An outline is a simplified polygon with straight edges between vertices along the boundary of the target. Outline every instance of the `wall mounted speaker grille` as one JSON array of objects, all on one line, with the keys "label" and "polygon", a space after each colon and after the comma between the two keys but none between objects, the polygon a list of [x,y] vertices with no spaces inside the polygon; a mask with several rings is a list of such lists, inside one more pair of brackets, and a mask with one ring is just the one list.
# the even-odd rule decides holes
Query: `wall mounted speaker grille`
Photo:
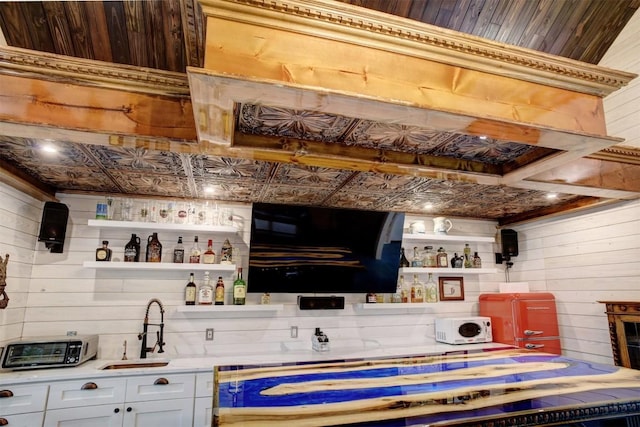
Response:
[{"label": "wall mounted speaker grille", "polygon": [[518,256],[518,241],[517,232],[511,229],[501,229],[502,255],[506,257],[513,257]]},{"label": "wall mounted speaker grille", "polygon": [[298,302],[300,310],[316,310],[339,309],[344,309],[345,298],[341,296],[298,296]]},{"label": "wall mounted speaker grille", "polygon": [[68,208],[65,204],[54,202],[45,202],[38,240],[45,242],[45,246],[53,253],[62,253],[63,249],[69,212]]}]

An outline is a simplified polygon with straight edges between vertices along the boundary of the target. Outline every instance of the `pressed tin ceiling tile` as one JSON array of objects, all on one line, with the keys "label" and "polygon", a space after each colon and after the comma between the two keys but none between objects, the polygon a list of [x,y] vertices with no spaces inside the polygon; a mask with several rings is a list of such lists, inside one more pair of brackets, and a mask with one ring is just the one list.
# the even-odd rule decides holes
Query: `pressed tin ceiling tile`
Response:
[{"label": "pressed tin ceiling tile", "polygon": [[167,197],[169,196],[176,197],[194,197],[196,196],[191,189],[188,180],[183,177],[171,175],[164,175],[134,170],[135,171],[122,171],[114,170],[109,172],[113,178],[121,187],[123,192],[133,194],[154,195]]},{"label": "pressed tin ceiling tile", "polygon": [[104,168],[112,170],[121,170],[144,171],[160,174],[186,176],[187,174],[183,166],[180,154],[171,152],[150,150],[145,148],[132,148],[91,145],[85,145],[91,154],[95,157]]}]

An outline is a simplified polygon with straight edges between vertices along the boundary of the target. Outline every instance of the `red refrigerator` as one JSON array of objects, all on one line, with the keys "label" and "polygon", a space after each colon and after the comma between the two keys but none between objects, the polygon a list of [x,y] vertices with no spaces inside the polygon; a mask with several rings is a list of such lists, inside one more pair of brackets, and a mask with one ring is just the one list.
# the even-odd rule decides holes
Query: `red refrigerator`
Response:
[{"label": "red refrigerator", "polygon": [[556,308],[554,295],[547,293],[499,293],[497,294],[483,294],[479,296],[480,308],[480,316],[490,317],[492,324],[493,341],[501,343],[514,345],[523,348],[532,349],[554,354],[561,355],[561,346],[560,342]]}]

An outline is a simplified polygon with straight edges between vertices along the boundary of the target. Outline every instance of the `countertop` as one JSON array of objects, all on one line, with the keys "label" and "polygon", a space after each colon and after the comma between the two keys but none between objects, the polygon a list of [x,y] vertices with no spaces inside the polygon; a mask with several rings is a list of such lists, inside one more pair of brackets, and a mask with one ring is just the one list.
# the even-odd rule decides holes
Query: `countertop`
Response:
[{"label": "countertop", "polygon": [[[164,358],[157,354],[153,354],[147,359],[131,359],[126,361],[109,359],[101,359],[91,360],[75,367],[47,369],[37,369],[22,371],[3,371],[0,375],[0,384],[42,382],[58,380],[68,380],[90,378],[158,374],[198,372],[213,372],[213,366],[290,363],[295,362],[311,362],[332,360],[419,355],[435,355],[472,350],[496,348],[512,348],[508,345],[497,343],[484,343],[453,345],[430,341],[406,343],[394,343],[393,340],[382,342],[375,340],[369,340],[342,342],[331,342],[331,350],[324,352],[316,352],[311,349],[311,343],[300,340],[281,344],[278,352],[270,348],[256,348],[255,352],[239,354],[230,352],[206,355],[181,355],[177,357]],[[136,363],[145,361],[168,361],[167,366],[118,369],[102,369],[107,365],[115,363]]]}]

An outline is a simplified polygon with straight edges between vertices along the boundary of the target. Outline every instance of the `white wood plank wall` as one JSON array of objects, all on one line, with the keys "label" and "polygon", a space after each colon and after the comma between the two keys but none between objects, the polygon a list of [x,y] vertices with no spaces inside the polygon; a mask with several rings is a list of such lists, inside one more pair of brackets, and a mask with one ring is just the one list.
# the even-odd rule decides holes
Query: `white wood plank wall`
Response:
[{"label": "white wood plank wall", "polygon": [[[128,356],[136,357],[140,349],[137,335],[141,330],[146,305],[150,298],[159,298],[168,310],[165,316],[167,352],[164,356],[218,354],[228,352],[250,352],[268,348],[277,350],[307,347],[314,327],[320,327],[327,332],[336,346],[367,339],[383,342],[421,341],[434,339],[434,317],[477,315],[478,296],[481,292],[496,291],[498,282],[503,280],[502,273],[477,276],[465,276],[465,301],[440,302],[423,310],[394,313],[384,311],[360,312],[352,304],[364,301],[364,295],[347,295],[347,309],[339,311],[300,311],[296,304],[297,295],[289,294],[272,295],[272,304],[284,304],[285,310],[272,314],[256,313],[244,315],[233,313],[211,317],[204,313],[188,314],[177,312],[176,307],[183,304],[183,290],[188,278],[188,272],[127,272],[84,269],[82,262],[95,259],[95,250],[103,239],[108,239],[116,257],[120,258],[131,233],[113,230],[106,231],[87,226],[87,220],[95,216],[96,197],[60,194],[60,200],[69,206],[71,211],[64,254],[48,253],[42,243],[38,244],[24,323],[24,337],[64,334],[68,331],[75,331],[79,334],[100,333],[100,357],[121,358],[123,341],[128,340]],[[250,209],[249,205],[230,205],[236,215],[244,218],[244,231],[232,241],[235,254],[239,254],[246,271]],[[454,228],[451,233],[491,236],[495,235],[495,223],[488,221],[454,220]],[[162,231],[159,235],[165,258],[169,256],[179,233]],[[487,266],[491,266],[494,244],[484,243],[477,247]],[[205,328],[215,329],[213,342],[204,341]],[[223,276],[229,295],[234,273]],[[299,326],[299,339],[290,338],[290,326]],[[258,304],[259,295],[249,293],[248,304]],[[193,239],[193,234],[182,234],[188,248]],[[446,248],[450,252],[462,250],[463,244]],[[154,306],[151,312],[151,321],[159,320]],[[201,245],[210,237],[199,233]],[[217,239],[214,244],[218,252],[221,240]],[[203,273],[198,272],[196,278],[201,281]],[[147,234],[140,236],[144,243]],[[407,224],[415,218],[407,217]]]},{"label": "white wood plank wall", "polygon": [[555,295],[558,312],[563,354],[595,362],[613,363],[604,304],[597,304],[597,300],[640,300],[640,201],[617,204],[613,207],[596,209],[586,213],[539,221],[513,228],[518,232],[520,255],[514,259],[515,264],[511,275],[512,281],[521,280],[536,284],[536,290],[547,290]]},{"label": "white wood plank wall", "polygon": [[43,204],[29,196],[1,183],[0,186],[0,248],[0,256],[4,261],[6,253],[10,255],[9,262],[7,268],[6,291],[10,299],[7,309],[0,310],[0,348],[5,341],[21,338],[34,257],[35,242],[37,237]]}]

